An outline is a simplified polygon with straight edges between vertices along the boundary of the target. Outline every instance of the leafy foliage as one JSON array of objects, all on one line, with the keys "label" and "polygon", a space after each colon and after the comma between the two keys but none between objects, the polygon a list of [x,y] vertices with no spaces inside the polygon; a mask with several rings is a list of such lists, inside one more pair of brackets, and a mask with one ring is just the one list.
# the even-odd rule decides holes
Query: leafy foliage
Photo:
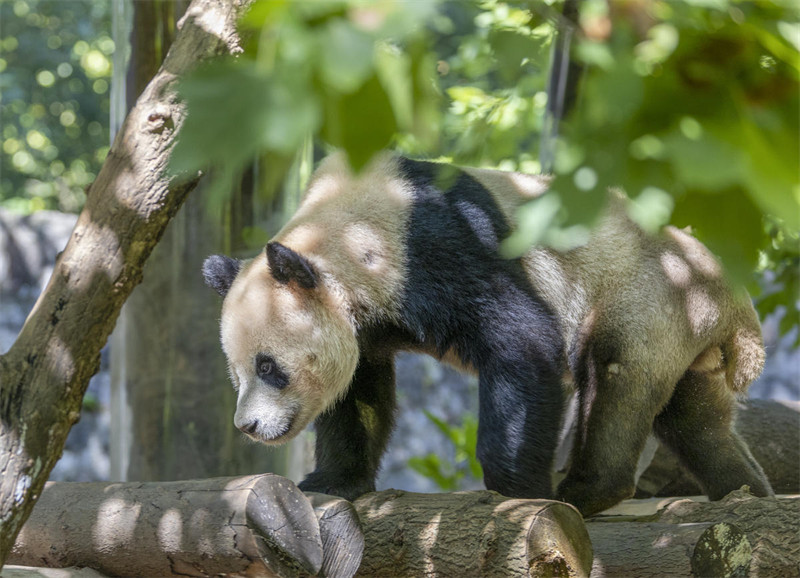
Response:
[{"label": "leafy foliage", "polygon": [[106,32],[110,29],[110,3],[106,0],[85,0],[70,2],[51,0],[14,0],[0,2],[0,138],[0,204],[25,213],[41,209],[77,210],[83,205],[85,187],[93,181],[108,151],[109,88],[114,44]]},{"label": "leafy foliage", "polygon": [[[553,191],[521,210],[519,233],[505,245],[511,256],[535,242],[566,248],[581,243],[604,201],[606,186],[622,186],[633,199],[630,215],[650,231],[670,220],[678,226],[692,225],[695,234],[724,260],[729,270],[758,294],[751,271],[772,271],[757,303],[762,315],[775,310],[797,311],[800,216],[799,137],[800,7],[788,0],[699,0],[636,2],[582,0],[571,58],[583,65],[575,107],[562,122],[555,157]],[[302,2],[260,0],[240,24],[248,45],[241,58],[221,60],[187,78],[180,86],[190,111],[174,155],[172,169],[180,174],[215,167],[212,206],[220,206],[235,175],[257,158],[268,158],[276,180],[291,166],[308,168],[310,141],[347,149],[354,166],[362,166],[375,151],[389,146],[412,155],[527,172],[539,171],[540,138],[544,124],[551,51],[564,0],[536,2],[488,0],[420,2],[398,0]],[[41,208],[77,210],[107,151],[108,83],[114,46],[107,34],[110,4],[105,0],[11,0],[0,3],[2,141],[0,203],[27,212]],[[783,327],[796,322],[796,315],[786,315]]]},{"label": "leafy foliage", "polygon": [[756,267],[759,249],[769,247],[770,239],[763,225],[763,215],[773,215],[773,226],[794,232],[800,227],[800,183],[796,159],[800,158],[798,73],[800,40],[797,24],[800,8],[773,2],[655,2],[648,5],[612,3],[607,11],[604,2],[587,2],[575,55],[586,67],[578,107],[564,123],[554,185],[566,210],[560,216],[564,223],[588,223],[596,213],[587,199],[610,186],[622,185],[642,208],[632,215],[651,229],[671,220],[678,226],[692,225],[695,234],[723,259],[731,273],[742,281]]},{"label": "leafy foliage", "polygon": [[[389,0],[373,3],[337,1],[312,3],[271,0],[256,3],[241,23],[244,31],[253,33],[244,55],[236,61],[225,60],[198,71],[181,83],[180,91],[188,103],[189,114],[173,156],[172,170],[179,173],[215,166],[238,172],[261,151],[287,155],[299,149],[309,134],[319,135],[331,145],[345,149],[356,169],[368,161],[376,152],[387,147],[398,130],[411,131],[421,139],[429,138],[431,122],[435,124],[435,109],[432,105],[432,63],[424,46],[427,36],[418,33],[420,23],[434,13],[436,3],[408,3],[397,0]],[[220,114],[220,103],[224,103],[227,114]]]},{"label": "leafy foliage", "polygon": [[464,415],[460,426],[451,425],[425,410],[425,414],[447,438],[452,445],[454,450],[453,462],[447,461],[437,454],[430,453],[423,457],[413,457],[409,459],[409,466],[419,474],[435,482],[442,491],[455,491],[461,488],[461,484],[467,478],[478,481],[483,479],[482,468],[476,456],[476,452],[478,421],[474,415],[468,413]]}]

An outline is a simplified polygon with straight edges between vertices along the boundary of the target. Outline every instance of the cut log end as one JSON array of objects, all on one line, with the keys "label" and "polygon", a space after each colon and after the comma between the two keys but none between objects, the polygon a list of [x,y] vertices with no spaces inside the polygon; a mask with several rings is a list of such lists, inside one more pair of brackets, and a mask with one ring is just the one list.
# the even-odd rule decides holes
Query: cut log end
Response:
[{"label": "cut log end", "polygon": [[728,523],[717,523],[707,528],[698,539],[691,558],[691,568],[695,576],[715,576],[727,578],[747,577],[752,557],[752,547],[744,532],[735,525]]}]

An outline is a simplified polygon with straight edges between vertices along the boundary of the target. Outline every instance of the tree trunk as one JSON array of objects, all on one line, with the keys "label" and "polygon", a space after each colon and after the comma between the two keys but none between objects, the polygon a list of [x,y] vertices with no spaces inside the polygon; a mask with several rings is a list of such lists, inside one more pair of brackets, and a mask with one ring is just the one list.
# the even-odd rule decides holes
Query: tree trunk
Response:
[{"label": "tree trunk", "polygon": [[49,483],[16,541],[8,561],[16,564],[57,568],[85,566],[110,575],[131,576],[200,576],[225,574],[236,575],[299,576],[303,575],[352,576],[361,560],[363,544],[359,522],[352,505],[345,500],[319,494],[307,497],[288,479],[271,474],[253,476],[159,483]]},{"label": "tree trunk", "polygon": [[737,491],[718,502],[699,502],[686,499],[674,501],[655,514],[640,516],[601,516],[587,520],[587,526],[594,550],[593,578],[637,576],[646,577],[678,576],[753,577],[800,577],[800,498],[757,498],[744,491]]},{"label": "tree trunk", "polygon": [[[236,401],[219,341],[219,297],[201,282],[200,271],[204,258],[213,253],[239,253],[243,229],[254,226],[257,185],[248,170],[245,179],[223,200],[210,204],[202,183],[171,221],[145,267],[143,279],[126,302],[111,339],[111,368],[112,410],[111,479],[121,481],[162,481],[240,475],[263,472],[287,474],[287,446],[267,450],[263,445],[247,443],[233,424]],[[174,31],[170,27],[183,7],[181,2],[134,2],[132,18],[131,57],[125,81],[130,107],[161,64],[165,48],[173,41]]]},{"label": "tree trunk", "polygon": [[195,182],[171,183],[163,176],[175,135],[183,120],[183,110],[173,90],[175,80],[200,60],[239,49],[235,22],[250,0],[195,0],[187,11],[180,32],[163,65],[125,121],[94,184],[89,188],[86,204],[65,250],[58,258],[51,280],[31,313],[13,347],[0,358],[0,508],[0,564],[4,563],[16,536],[30,512],[62,450],[69,429],[79,418],[82,398],[90,377],[99,369],[99,352],[112,330],[122,305],[141,277],[143,264]]},{"label": "tree trunk", "polygon": [[587,576],[591,567],[592,550],[583,520],[575,508],[565,503],[545,500],[510,499],[489,491],[461,492],[446,494],[421,494],[389,490],[363,496],[354,502],[363,527],[365,542],[364,555],[358,575],[367,577],[430,576],[479,576],[483,578],[515,576]]}]

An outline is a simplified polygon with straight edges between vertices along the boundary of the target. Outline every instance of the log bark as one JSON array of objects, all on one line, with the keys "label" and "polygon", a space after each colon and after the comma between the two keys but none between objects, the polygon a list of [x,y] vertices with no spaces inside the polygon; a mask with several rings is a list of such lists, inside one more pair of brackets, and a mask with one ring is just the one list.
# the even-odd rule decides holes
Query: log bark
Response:
[{"label": "log bark", "polygon": [[314,493],[303,495],[289,480],[272,474],[258,476],[164,483],[49,483],[16,543],[9,560],[13,564],[59,568],[83,566],[111,575],[140,576],[216,575],[317,576],[339,577],[378,576],[588,576],[592,561],[592,550],[582,518],[572,506],[554,501],[509,499],[489,491],[446,494],[413,494],[393,490],[366,495],[352,504],[340,498]]},{"label": "log bark", "polygon": [[485,578],[515,576],[587,576],[592,562],[592,549],[582,518],[576,509],[566,503],[543,500],[509,499],[490,491],[462,492],[447,494],[420,494],[390,490],[364,495],[354,502],[363,527],[365,542],[364,556],[357,575],[367,577],[432,576],[480,576]]},{"label": "log bark", "polygon": [[672,501],[657,513],[643,516],[601,516],[587,520],[587,528],[595,551],[591,578],[636,576],[645,577],[679,576],[750,577],[783,577],[800,576],[800,498],[757,498],[740,489],[718,502],[696,501],[687,499]]},{"label": "log bark", "polygon": [[[737,416],[736,428],[765,472],[775,492],[779,494],[791,494],[800,493],[800,402],[781,402],[769,400],[748,399],[741,403]],[[661,444],[637,484],[637,497],[660,496],[689,496],[703,493],[690,474],[681,465],[673,453]]]},{"label": "log bark", "polygon": [[58,259],[51,280],[31,313],[14,345],[0,360],[0,562],[1,566],[62,450],[70,427],[78,420],[82,399],[90,377],[98,370],[100,350],[114,326],[122,304],[140,279],[143,265],[167,225],[197,181],[171,183],[163,175],[175,136],[185,114],[174,92],[175,80],[203,59],[240,50],[234,24],[251,0],[195,0],[186,12],[178,35],[163,65],[127,117],[94,184],[88,190],[87,201],[67,246]]},{"label": "log bark", "polygon": [[88,568],[67,568],[57,570],[58,575],[54,575],[53,569],[24,566],[17,566],[7,565],[3,567],[3,578],[105,578],[105,575]]},{"label": "log bark", "polygon": [[129,576],[209,576],[220,575],[296,576],[315,575],[333,577],[352,576],[360,563],[363,546],[359,522],[352,505],[343,499],[318,494],[308,498],[288,479],[272,474],[174,482],[102,483],[49,483],[17,539],[9,558],[12,564],[55,568],[88,567],[108,575]]},{"label": "log bark", "polygon": [[717,502],[697,502],[690,500],[680,500],[672,503],[660,513],[659,520],[668,523],[684,523],[723,522],[735,525],[746,534],[752,546],[752,561],[748,577],[800,577],[800,497],[757,498],[742,489]]},{"label": "log bark", "polygon": [[[595,554],[590,578],[637,576],[641,578],[682,577],[693,576],[695,552],[699,561],[696,565],[702,570],[695,576],[745,576],[751,560],[751,546],[743,532],[733,525],[722,523],[697,523],[675,524],[655,522],[591,522],[587,524]],[[718,554],[716,558],[705,555],[710,551]],[[726,541],[724,537],[729,535],[734,538]]]}]

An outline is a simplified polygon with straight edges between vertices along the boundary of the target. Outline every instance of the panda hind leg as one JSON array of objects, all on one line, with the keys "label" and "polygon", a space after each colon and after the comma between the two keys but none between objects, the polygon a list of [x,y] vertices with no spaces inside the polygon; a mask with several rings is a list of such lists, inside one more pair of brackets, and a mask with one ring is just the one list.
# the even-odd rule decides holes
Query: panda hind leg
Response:
[{"label": "panda hind leg", "polygon": [[569,471],[557,488],[557,498],[575,505],[584,516],[596,514],[634,495],[636,467],[649,435],[656,415],[667,402],[675,383],[667,379],[648,382],[642,379],[644,373],[622,363],[600,363],[588,356],[587,364],[576,377],[579,404],[578,423]]},{"label": "panda hind leg", "polygon": [[753,457],[745,443],[733,428],[735,413],[735,397],[726,385],[723,371],[698,371],[688,370],[678,384],[674,394],[666,407],[655,419],[654,430],[659,439],[676,454],[683,465],[691,472],[710,499],[716,500],[747,484],[756,496],[773,496],[772,489],[761,467]]}]

